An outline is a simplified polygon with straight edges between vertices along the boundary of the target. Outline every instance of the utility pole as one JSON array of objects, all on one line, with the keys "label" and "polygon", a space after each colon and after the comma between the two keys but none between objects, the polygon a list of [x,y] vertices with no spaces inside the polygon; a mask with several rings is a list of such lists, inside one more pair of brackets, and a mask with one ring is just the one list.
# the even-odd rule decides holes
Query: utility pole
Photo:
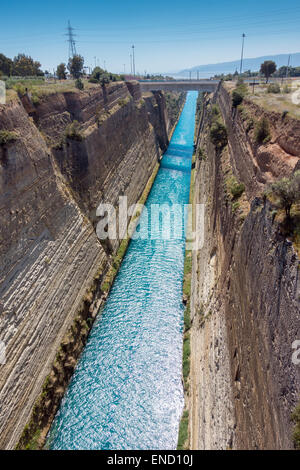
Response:
[{"label": "utility pole", "polygon": [[189,75],[189,79],[191,82],[191,76],[192,72],[190,70]]},{"label": "utility pole", "polygon": [[133,72],[134,78],[135,76],[135,59],[134,50],[135,46],[133,44],[132,47],[132,58]]},{"label": "utility pole", "polygon": [[74,28],[71,27],[70,20],[68,22],[67,32],[69,47],[69,59],[73,57],[76,55],[76,51],[75,40],[74,38],[75,34],[73,33],[74,29]]},{"label": "utility pole", "polygon": [[199,81],[199,71],[197,71],[197,81]]},{"label": "utility pole", "polygon": [[133,74],[132,61],[132,54],[130,54],[130,70],[131,76]]},{"label": "utility pole", "polygon": [[286,71],[286,80],[288,78],[288,74],[290,65],[291,55],[289,55],[288,59],[288,63]]},{"label": "utility pole", "polygon": [[245,37],[246,37],[245,33],[243,33],[242,38],[242,49],[241,56],[240,71],[240,75],[242,74],[243,62],[244,49],[244,45]]}]

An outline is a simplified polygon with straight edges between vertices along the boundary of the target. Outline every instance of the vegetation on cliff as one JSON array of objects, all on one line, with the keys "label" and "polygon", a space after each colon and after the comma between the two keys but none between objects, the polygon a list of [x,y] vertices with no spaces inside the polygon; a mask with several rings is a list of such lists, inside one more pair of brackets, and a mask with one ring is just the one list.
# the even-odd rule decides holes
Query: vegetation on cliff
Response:
[{"label": "vegetation on cliff", "polygon": [[6,130],[1,130],[0,133],[0,146],[3,146],[11,142],[14,142],[17,138],[17,134],[14,132],[13,132]]},{"label": "vegetation on cliff", "polygon": [[293,437],[295,446],[296,449],[300,450],[300,402],[292,414],[292,419],[295,424],[295,428],[293,433]]},{"label": "vegetation on cliff", "polygon": [[225,125],[224,125],[219,107],[217,105],[213,105],[212,108],[211,117],[210,138],[216,149],[216,150],[221,151],[227,145],[228,141],[227,130]]}]

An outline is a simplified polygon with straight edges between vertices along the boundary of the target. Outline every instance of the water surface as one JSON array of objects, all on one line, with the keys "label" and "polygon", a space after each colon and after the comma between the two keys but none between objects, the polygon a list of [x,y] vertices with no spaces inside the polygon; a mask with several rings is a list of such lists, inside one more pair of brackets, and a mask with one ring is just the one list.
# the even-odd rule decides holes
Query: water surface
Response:
[{"label": "water surface", "polygon": [[[185,242],[184,228],[180,239],[162,240],[132,240],[130,244],[103,311],[96,321],[51,429],[47,444],[53,449],[176,449],[179,423],[183,407],[183,391],[181,378],[183,317],[182,288]],[[146,208],[152,204],[188,204],[197,92],[189,92],[183,111],[148,198]],[[152,231],[159,233],[163,228],[158,224]]]}]

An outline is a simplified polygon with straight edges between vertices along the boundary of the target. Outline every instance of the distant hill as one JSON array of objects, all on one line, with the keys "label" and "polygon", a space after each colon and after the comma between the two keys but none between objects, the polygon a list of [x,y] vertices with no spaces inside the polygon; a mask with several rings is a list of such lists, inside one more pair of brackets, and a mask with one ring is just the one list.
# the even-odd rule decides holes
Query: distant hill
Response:
[{"label": "distant hill", "polygon": [[[195,66],[189,69],[185,69],[173,75],[184,76],[189,75],[189,71],[190,72],[194,73],[198,71],[201,76],[209,77],[214,75],[223,73],[225,74],[230,73],[234,73],[237,69],[239,72],[240,66],[240,59],[235,61],[227,62]],[[258,71],[262,62],[266,60],[272,60],[276,62],[278,68],[288,64],[288,60],[289,54],[282,54],[278,55],[263,56],[256,58],[248,58],[244,59],[243,66],[243,71],[249,70],[254,71]],[[290,65],[294,67],[300,66],[300,52],[298,53],[291,54],[291,60]]]}]

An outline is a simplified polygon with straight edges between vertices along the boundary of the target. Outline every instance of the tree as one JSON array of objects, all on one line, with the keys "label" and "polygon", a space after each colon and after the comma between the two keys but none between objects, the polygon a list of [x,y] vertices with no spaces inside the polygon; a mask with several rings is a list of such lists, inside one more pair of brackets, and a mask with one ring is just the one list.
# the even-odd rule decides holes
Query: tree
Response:
[{"label": "tree", "polygon": [[0,70],[4,76],[10,76],[12,72],[13,64],[12,60],[4,55],[5,54],[0,53]]},{"label": "tree", "polygon": [[269,122],[267,118],[266,117],[262,117],[256,124],[254,134],[255,141],[259,144],[265,144],[270,141],[271,137],[270,130]]},{"label": "tree", "polygon": [[110,82],[110,78],[108,74],[107,73],[103,73],[101,76],[100,81],[101,86],[103,87]]},{"label": "tree", "polygon": [[276,72],[276,67],[277,69],[276,63],[273,61],[265,61],[261,66],[260,72],[266,77],[266,83],[268,83],[269,79],[272,74]]},{"label": "tree", "polygon": [[105,73],[104,69],[103,69],[99,67],[95,67],[92,72],[91,77],[96,79],[96,80],[100,81],[101,75]]},{"label": "tree", "polygon": [[80,78],[79,78],[77,79],[76,79],[75,83],[75,87],[80,90],[83,90],[84,88],[84,84]]},{"label": "tree", "polygon": [[277,205],[281,208],[285,210],[287,219],[290,219],[290,216],[292,205],[300,201],[300,171],[296,171],[290,178],[284,178],[271,184],[269,192],[276,199]]},{"label": "tree", "polygon": [[74,55],[73,57],[69,59],[68,65],[68,69],[70,73],[75,79],[80,78],[80,77],[82,74],[84,62],[84,58],[80,55]]},{"label": "tree", "polygon": [[226,128],[224,124],[218,120],[217,120],[212,123],[210,130],[210,138],[216,149],[222,150],[227,144],[228,142],[227,132]]},{"label": "tree", "polygon": [[38,76],[44,75],[42,71],[40,69],[41,65],[38,61],[34,61],[31,57],[24,54],[19,53],[15,58],[14,56],[13,65],[13,75],[18,76],[33,76],[40,75]]},{"label": "tree", "polygon": [[65,80],[66,78],[66,67],[65,63],[61,63],[57,66],[57,70],[56,73],[59,80]]}]

